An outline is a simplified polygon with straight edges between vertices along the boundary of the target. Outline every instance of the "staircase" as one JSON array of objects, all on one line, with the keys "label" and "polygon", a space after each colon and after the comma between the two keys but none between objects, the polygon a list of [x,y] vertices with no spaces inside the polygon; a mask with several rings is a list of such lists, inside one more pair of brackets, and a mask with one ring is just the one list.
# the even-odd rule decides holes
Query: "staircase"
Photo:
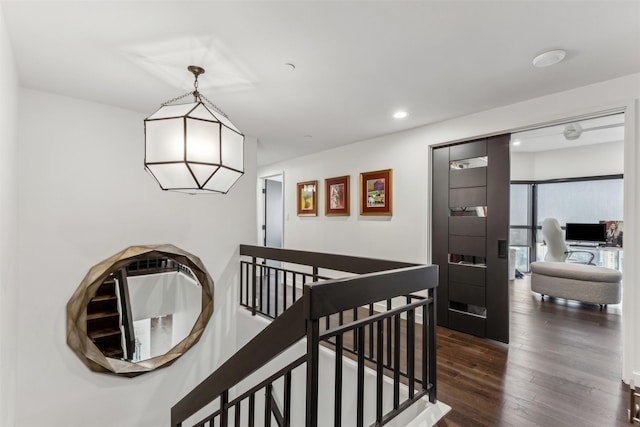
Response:
[{"label": "staircase", "polygon": [[119,303],[116,289],[117,285],[115,278],[112,274],[101,284],[97,291],[95,296],[91,299],[87,306],[87,334],[96,346],[106,357],[117,358],[124,358],[124,352],[122,344],[122,334],[120,326],[121,322],[119,308]]},{"label": "staircase", "polygon": [[[435,317],[435,294],[438,267],[338,255],[241,245],[240,303],[253,315],[260,315],[274,320],[213,373],[171,408],[171,427],[181,427],[184,422],[197,427],[212,426],[305,426],[309,427],[350,425],[355,427],[393,425],[395,421],[408,425],[400,416],[418,403],[436,404]],[[345,274],[350,277],[328,279]]]}]

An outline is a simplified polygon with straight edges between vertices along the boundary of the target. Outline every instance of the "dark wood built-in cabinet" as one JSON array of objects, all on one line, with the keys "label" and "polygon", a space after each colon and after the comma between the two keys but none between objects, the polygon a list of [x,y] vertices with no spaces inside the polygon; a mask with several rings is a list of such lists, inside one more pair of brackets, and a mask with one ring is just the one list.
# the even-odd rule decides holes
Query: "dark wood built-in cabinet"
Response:
[{"label": "dark wood built-in cabinet", "polygon": [[510,179],[509,150],[509,134],[434,148],[432,154],[432,257],[433,263],[439,265],[438,312],[438,324],[456,330],[505,342],[509,340],[508,238],[509,228],[509,183]]}]

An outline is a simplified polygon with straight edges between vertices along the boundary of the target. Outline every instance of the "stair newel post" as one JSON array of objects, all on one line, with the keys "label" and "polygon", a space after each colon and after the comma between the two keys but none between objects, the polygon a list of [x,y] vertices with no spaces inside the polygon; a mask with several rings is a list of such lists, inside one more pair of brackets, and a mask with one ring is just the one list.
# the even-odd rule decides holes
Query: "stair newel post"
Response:
[{"label": "stair newel post", "polygon": [[257,259],[254,255],[254,257],[252,257],[252,298],[251,307],[252,315],[254,316],[256,315],[257,299],[257,295],[256,272],[256,267]]}]

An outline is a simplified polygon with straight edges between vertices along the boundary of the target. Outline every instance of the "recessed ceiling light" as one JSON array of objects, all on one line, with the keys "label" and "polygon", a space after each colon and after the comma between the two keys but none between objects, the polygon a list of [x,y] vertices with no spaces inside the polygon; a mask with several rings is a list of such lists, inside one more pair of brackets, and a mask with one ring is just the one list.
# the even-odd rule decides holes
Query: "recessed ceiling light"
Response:
[{"label": "recessed ceiling light", "polygon": [[512,143],[513,146],[517,146],[521,145],[521,141],[519,140],[514,140]]},{"label": "recessed ceiling light", "polygon": [[551,50],[543,53],[537,56],[532,60],[532,64],[536,67],[545,67],[550,66],[556,64],[560,62],[565,58],[566,54],[566,50],[557,49],[559,50]]},{"label": "recessed ceiling light", "polygon": [[403,111],[397,111],[397,112],[393,114],[393,117],[397,119],[401,119],[407,117],[407,112]]}]

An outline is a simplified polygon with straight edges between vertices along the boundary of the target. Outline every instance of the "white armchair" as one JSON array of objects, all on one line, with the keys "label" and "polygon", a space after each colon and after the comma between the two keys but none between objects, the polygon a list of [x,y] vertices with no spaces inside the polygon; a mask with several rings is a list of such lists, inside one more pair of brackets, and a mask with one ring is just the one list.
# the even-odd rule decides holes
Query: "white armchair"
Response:
[{"label": "white armchair", "polygon": [[[556,218],[545,218],[542,224],[542,231],[547,248],[547,251],[544,260],[548,262],[578,262],[586,264],[592,264],[595,254],[588,251],[570,251],[567,247],[565,242],[564,235],[559,222]],[[587,262],[581,261],[583,262],[570,258],[574,254],[586,254],[588,258]]]}]

